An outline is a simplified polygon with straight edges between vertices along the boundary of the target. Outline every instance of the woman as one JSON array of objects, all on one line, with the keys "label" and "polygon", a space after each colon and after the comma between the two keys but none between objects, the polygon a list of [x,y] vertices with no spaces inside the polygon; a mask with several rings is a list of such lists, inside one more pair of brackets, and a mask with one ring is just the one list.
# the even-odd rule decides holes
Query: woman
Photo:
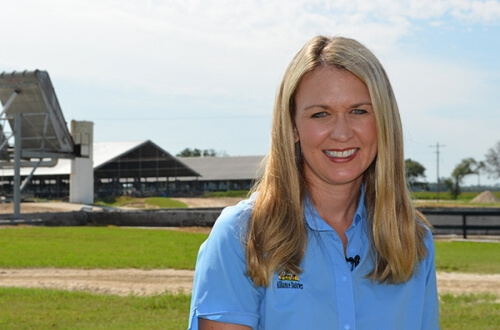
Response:
[{"label": "woman", "polygon": [[402,129],[397,104],[388,78],[378,59],[364,46],[352,39],[318,36],[309,41],[297,54],[287,69],[276,98],[272,129],[272,141],[265,172],[250,198],[233,207],[226,208],[216,222],[210,236],[200,249],[196,269],[191,306],[190,329],[438,329],[438,310],[433,241],[426,220],[412,205],[405,180]]}]

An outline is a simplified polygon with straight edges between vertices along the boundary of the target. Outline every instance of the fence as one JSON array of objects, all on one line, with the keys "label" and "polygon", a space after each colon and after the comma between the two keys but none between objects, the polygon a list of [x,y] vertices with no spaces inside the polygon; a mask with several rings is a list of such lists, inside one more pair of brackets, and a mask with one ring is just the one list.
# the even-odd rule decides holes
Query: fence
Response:
[{"label": "fence", "polygon": [[451,209],[445,208],[437,208],[433,209],[429,208],[419,209],[428,219],[434,227],[436,233],[450,234],[460,232],[463,238],[467,238],[468,234],[481,235],[500,235],[500,208],[455,208]]}]

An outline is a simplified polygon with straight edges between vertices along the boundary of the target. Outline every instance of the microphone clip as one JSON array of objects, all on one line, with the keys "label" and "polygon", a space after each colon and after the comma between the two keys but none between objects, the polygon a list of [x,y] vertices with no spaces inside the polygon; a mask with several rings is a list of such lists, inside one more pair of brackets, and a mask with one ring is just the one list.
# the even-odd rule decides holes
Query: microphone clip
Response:
[{"label": "microphone clip", "polygon": [[352,257],[346,257],[346,262],[352,263],[351,264],[351,271],[353,271],[355,267],[359,264],[360,260],[360,256],[358,255],[357,254],[354,258]]}]

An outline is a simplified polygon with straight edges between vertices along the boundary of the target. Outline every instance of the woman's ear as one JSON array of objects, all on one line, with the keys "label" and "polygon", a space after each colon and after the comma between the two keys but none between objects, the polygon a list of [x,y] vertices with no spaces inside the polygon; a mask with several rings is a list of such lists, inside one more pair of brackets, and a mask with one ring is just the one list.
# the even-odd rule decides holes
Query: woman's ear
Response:
[{"label": "woman's ear", "polygon": [[300,138],[296,127],[295,126],[293,130],[294,136],[294,142],[296,143],[300,141]]}]

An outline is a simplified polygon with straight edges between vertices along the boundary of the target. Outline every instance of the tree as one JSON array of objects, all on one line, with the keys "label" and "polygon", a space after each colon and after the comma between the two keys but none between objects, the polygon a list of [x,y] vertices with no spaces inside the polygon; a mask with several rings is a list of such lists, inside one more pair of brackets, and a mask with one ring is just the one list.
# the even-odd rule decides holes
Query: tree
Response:
[{"label": "tree", "polygon": [[204,150],[203,151],[203,157],[215,157],[217,154],[215,150],[213,149],[206,149]]},{"label": "tree", "polygon": [[410,187],[413,188],[428,189],[428,186],[426,182],[422,182],[417,179],[421,178],[425,178],[425,167],[420,163],[411,159],[405,159],[405,173],[407,182]]},{"label": "tree", "polygon": [[481,172],[482,172],[486,169],[486,165],[484,161],[478,161],[476,165],[475,172],[478,176],[478,186],[480,186],[480,178]]},{"label": "tree", "polygon": [[452,198],[456,200],[459,194],[460,194],[461,190],[460,186],[465,176],[472,174],[476,174],[477,172],[478,163],[472,158],[466,158],[461,161],[455,168],[452,173],[452,178],[445,181],[446,186],[450,189]]},{"label": "tree", "polygon": [[500,178],[500,140],[494,147],[489,149],[486,155],[486,161],[485,159],[486,167],[486,171],[494,178]]},{"label": "tree", "polygon": [[201,150],[196,148],[192,149],[190,148],[186,148],[180,152],[176,154],[176,157],[212,157],[223,156],[227,156],[225,152],[217,152],[213,149],[207,149]]},{"label": "tree", "polygon": [[180,157],[200,157],[201,155],[201,150],[197,149],[198,148],[193,149],[189,148],[186,148],[180,152],[175,156]]}]

